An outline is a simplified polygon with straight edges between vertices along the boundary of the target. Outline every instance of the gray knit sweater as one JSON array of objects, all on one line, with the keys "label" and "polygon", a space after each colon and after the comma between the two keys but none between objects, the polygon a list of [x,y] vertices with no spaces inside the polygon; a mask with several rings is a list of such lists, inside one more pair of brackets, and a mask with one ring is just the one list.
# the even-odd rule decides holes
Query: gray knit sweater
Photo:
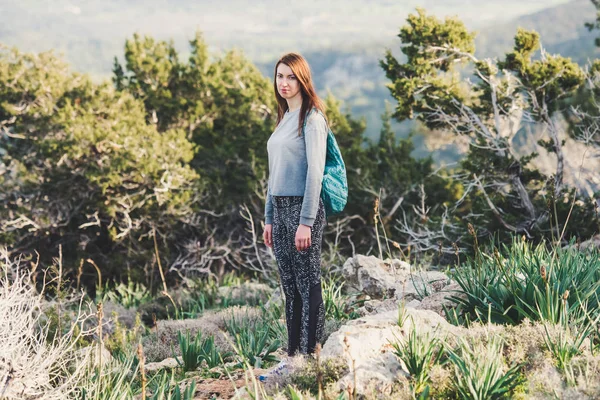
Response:
[{"label": "gray knit sweater", "polygon": [[271,224],[273,217],[273,206],[271,196],[304,196],[300,216],[300,224],[312,226],[317,214],[325,163],[328,128],[324,117],[314,110],[306,121],[305,136],[299,136],[298,125],[300,112],[300,108],[292,112],[286,112],[283,118],[270,137],[267,143],[269,166],[269,175],[267,197],[265,207],[265,224]]}]

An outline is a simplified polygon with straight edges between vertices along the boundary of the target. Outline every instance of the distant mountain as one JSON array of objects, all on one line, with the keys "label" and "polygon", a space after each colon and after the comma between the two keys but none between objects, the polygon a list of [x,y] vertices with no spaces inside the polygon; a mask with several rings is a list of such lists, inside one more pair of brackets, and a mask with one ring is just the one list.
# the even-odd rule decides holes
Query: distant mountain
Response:
[{"label": "distant mountain", "polygon": [[352,52],[365,48],[380,48],[391,43],[407,15],[419,6],[438,16],[457,15],[469,25],[475,28],[507,20],[551,6],[564,3],[569,0],[504,0],[500,3],[471,0],[332,0],[325,1],[311,0],[284,2],[277,0],[255,0],[250,5],[242,0],[202,1],[170,0],[51,0],[9,0],[0,2],[0,43],[17,46],[24,51],[40,51],[52,48],[65,53],[67,59],[76,69],[100,77],[110,75],[113,57],[122,55],[125,40],[137,32],[148,34],[160,39],[172,39],[179,49],[187,51],[187,41],[192,38],[196,29],[201,29],[213,50],[229,49],[234,46],[242,48],[253,61],[267,61],[286,51],[335,51]]},{"label": "distant mountain", "polygon": [[584,26],[585,22],[592,22],[595,18],[595,8],[589,0],[577,0],[550,8],[528,15],[522,16],[506,23],[483,28],[477,38],[477,55],[485,57],[502,56],[514,46],[514,35],[519,27],[537,31],[541,37],[542,46],[550,53],[571,57],[575,61],[582,65],[586,64],[589,59],[595,59],[600,57],[600,48],[595,46],[594,39],[600,32],[591,32]]}]

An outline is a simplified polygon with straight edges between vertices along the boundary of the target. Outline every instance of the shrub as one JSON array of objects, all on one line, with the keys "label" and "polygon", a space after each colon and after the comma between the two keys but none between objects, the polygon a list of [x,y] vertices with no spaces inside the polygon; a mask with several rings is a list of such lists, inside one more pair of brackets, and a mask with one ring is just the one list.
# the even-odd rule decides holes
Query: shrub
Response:
[{"label": "shrub", "polygon": [[294,371],[291,375],[291,381],[294,386],[302,391],[309,391],[312,395],[317,395],[319,391],[318,382],[318,375],[320,374],[323,387],[336,382],[344,376],[348,371],[348,365],[342,358],[331,358],[323,361],[318,368],[315,360],[310,359],[305,363],[299,369]]},{"label": "shrub", "polygon": [[85,376],[87,362],[91,351],[77,358],[76,348],[78,340],[90,333],[79,329],[86,317],[78,307],[75,319],[62,329],[55,329],[55,333],[47,343],[47,339],[52,319],[43,319],[44,306],[43,298],[36,290],[30,276],[18,262],[13,262],[5,250],[0,249],[0,360],[0,381],[2,385],[1,394],[2,398],[39,398],[41,393],[44,399],[57,400],[72,398],[74,391]]}]

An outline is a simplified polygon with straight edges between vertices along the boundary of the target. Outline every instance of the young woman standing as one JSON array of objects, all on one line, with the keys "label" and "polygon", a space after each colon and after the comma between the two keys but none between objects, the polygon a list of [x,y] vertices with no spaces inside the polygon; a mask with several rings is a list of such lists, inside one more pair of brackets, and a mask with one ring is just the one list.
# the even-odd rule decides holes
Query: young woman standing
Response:
[{"label": "young woman standing", "polygon": [[315,92],[308,63],[299,53],[289,53],[280,58],[275,65],[274,90],[278,105],[277,126],[267,142],[269,166],[269,178],[265,209],[265,228],[263,236],[266,245],[274,249],[286,302],[286,320],[288,335],[288,355],[313,353],[323,334],[324,322],[324,308],[321,289],[321,244],[326,218],[321,192],[327,146],[328,124],[324,114],[324,105]]}]

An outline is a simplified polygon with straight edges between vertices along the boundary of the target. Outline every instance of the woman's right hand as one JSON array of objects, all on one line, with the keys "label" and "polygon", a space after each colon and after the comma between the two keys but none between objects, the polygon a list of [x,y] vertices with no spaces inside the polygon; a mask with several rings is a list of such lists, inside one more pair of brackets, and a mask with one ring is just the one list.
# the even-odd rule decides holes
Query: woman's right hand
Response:
[{"label": "woman's right hand", "polygon": [[271,248],[272,248],[272,224],[266,224],[265,227],[263,234],[263,239],[266,245],[267,246]]}]

